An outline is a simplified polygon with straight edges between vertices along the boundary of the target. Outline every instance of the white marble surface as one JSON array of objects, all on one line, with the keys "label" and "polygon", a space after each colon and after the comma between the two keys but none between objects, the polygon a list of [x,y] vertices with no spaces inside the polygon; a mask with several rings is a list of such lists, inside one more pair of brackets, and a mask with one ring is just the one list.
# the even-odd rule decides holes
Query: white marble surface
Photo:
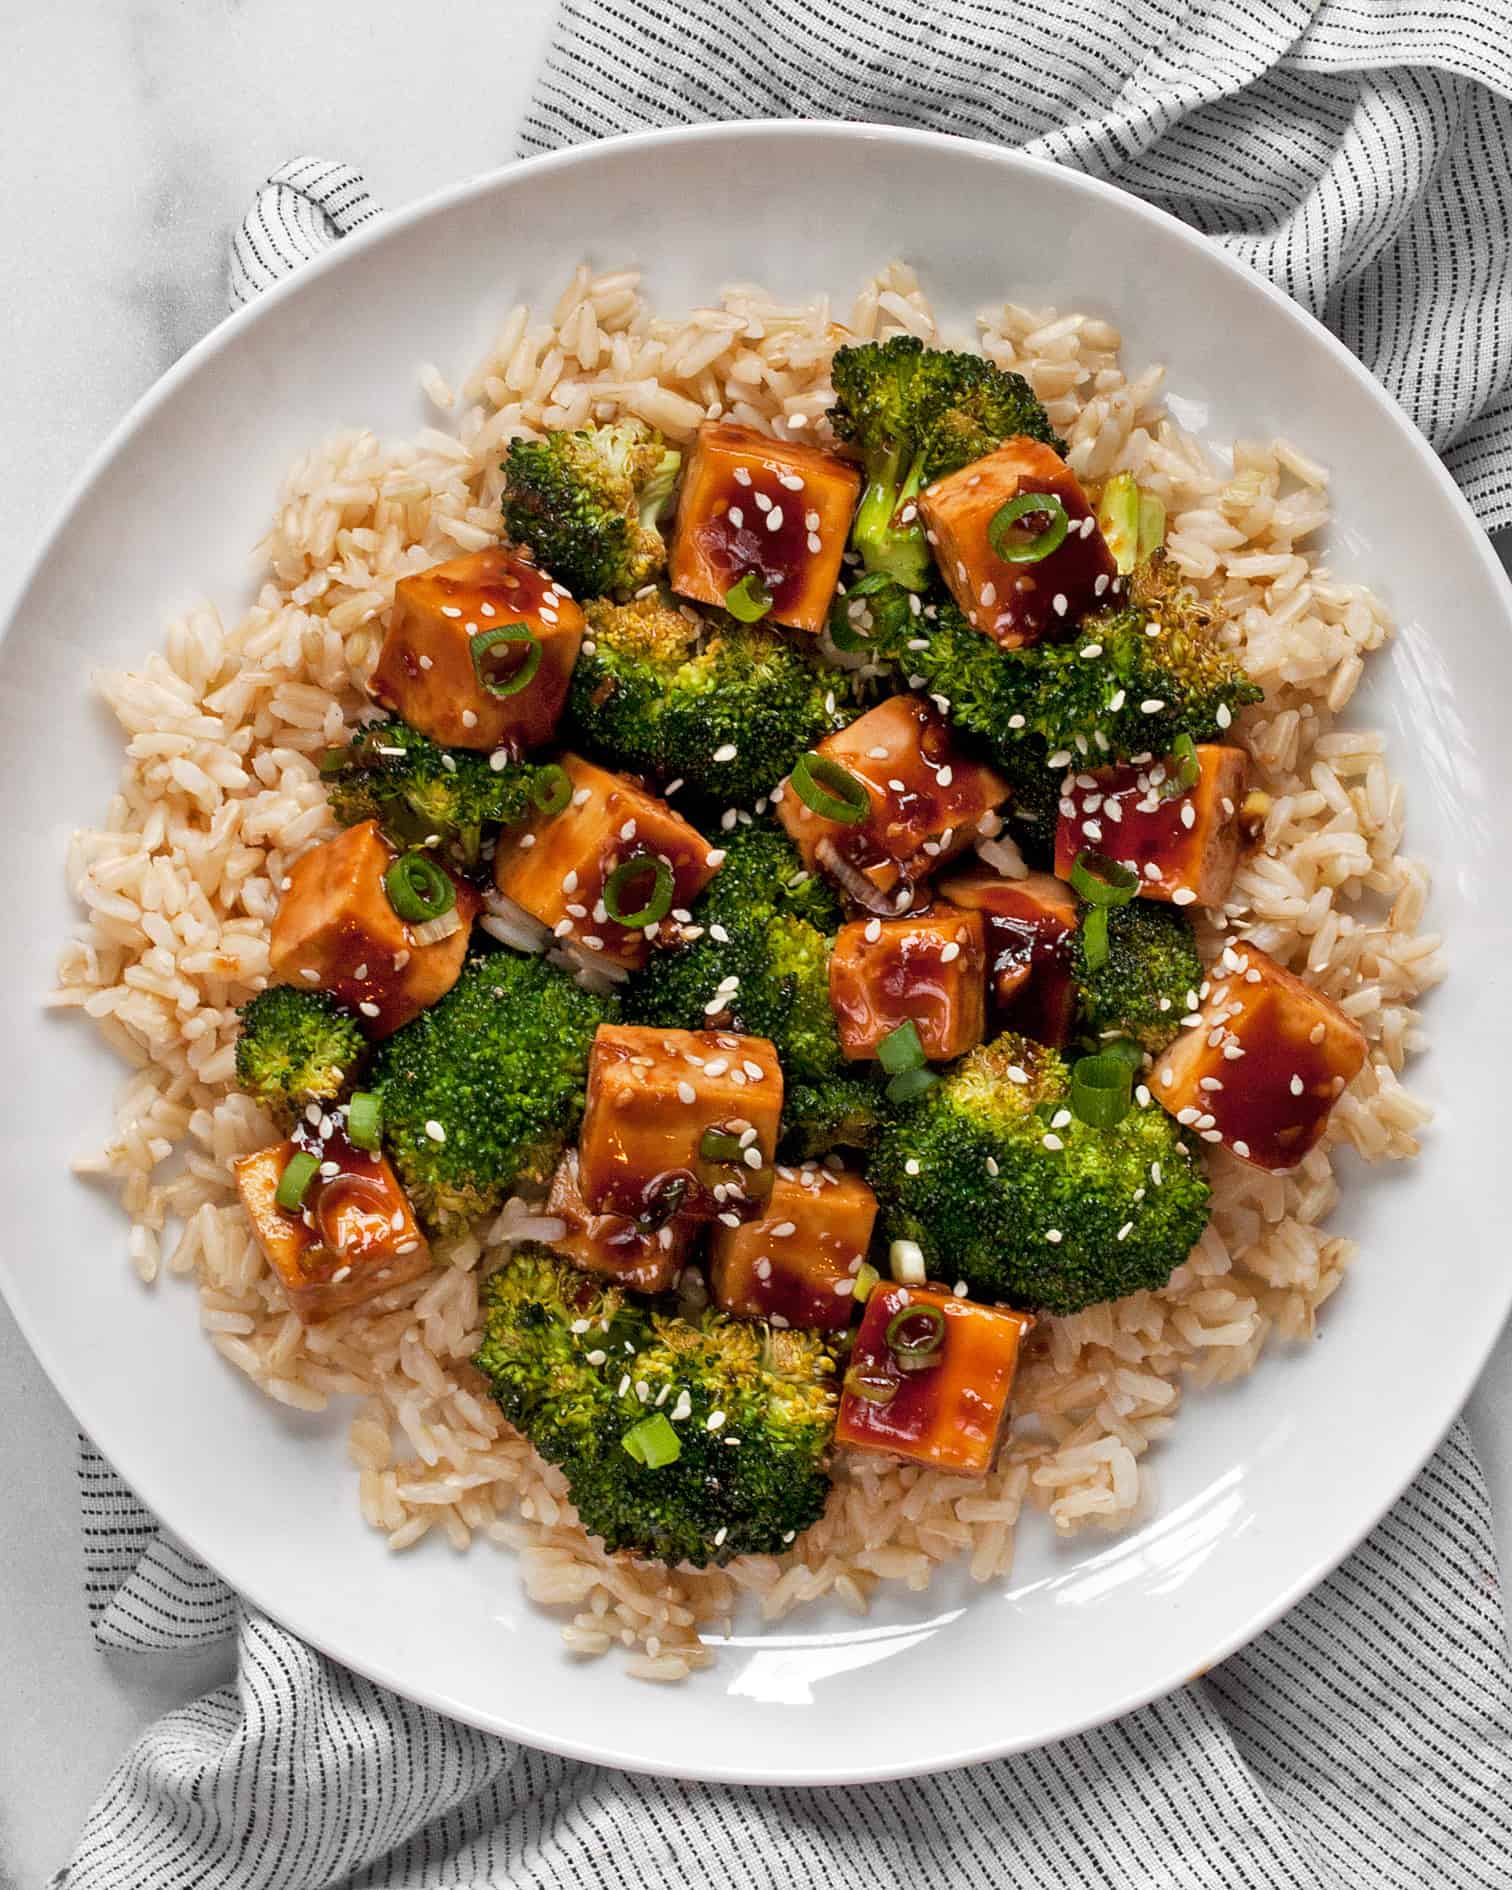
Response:
[{"label": "white marble surface", "polygon": [[[168,364],[223,314],[227,236],[257,184],[280,160],[305,150],[356,161],[384,203],[397,204],[507,159],[540,52],[553,0],[429,0],[423,9],[281,0],[78,0],[64,8],[2,0],[9,55],[0,74],[0,253],[8,258],[0,474],[9,527],[0,544],[0,602],[6,598],[70,479],[110,427]],[[0,1759],[0,1889],[40,1883],[65,1858],[89,1803],[137,1730],[159,1712],[223,1678],[218,1658],[155,1660],[99,1654],[86,1632],[73,1478],[74,1426],[0,1306],[0,1474],[15,1518],[0,1553],[0,1671],[5,1677]],[[1512,1339],[1504,1339],[1471,1407],[1476,1437],[1498,1492],[1503,1555],[1512,1554]],[[411,21],[422,17],[435,51],[417,59]],[[1411,1395],[1411,1372],[1393,1374],[1386,1395]]]}]

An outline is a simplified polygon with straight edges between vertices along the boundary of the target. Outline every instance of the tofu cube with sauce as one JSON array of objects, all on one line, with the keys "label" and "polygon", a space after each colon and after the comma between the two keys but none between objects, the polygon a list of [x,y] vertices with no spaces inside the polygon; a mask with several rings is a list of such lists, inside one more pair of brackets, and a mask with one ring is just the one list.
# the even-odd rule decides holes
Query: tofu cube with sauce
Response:
[{"label": "tofu cube with sauce", "polygon": [[937,902],[927,913],[900,919],[853,921],[839,929],[829,968],[830,996],[842,1049],[850,1060],[876,1059],[881,1041],[911,1019],[928,1060],[950,1060],[965,1054],[982,1042],[985,1026],[986,966],[985,932],[981,914]]},{"label": "tofu cube with sauce", "polygon": [[1141,765],[1126,764],[1077,775],[1062,797],[1056,835],[1055,871],[1068,880],[1078,852],[1097,851],[1132,867],[1140,876],[1139,896],[1184,905],[1218,906],[1225,899],[1239,861],[1243,840],[1240,813],[1248,777],[1248,757],[1242,749],[1222,744],[1197,744],[1195,750],[1198,778],[1192,787],[1174,793],[1176,761],[1169,760]]},{"label": "tofu cube with sauce", "polygon": [[[880,1452],[936,1470],[978,1476],[990,1470],[1006,1427],[1020,1346],[1034,1322],[1030,1315],[960,1299],[942,1288],[881,1283],[872,1290],[855,1340],[839,1403],[835,1440],[842,1447]],[[899,1364],[900,1353],[913,1368]]]},{"label": "tofu cube with sauce", "polygon": [[840,1331],[851,1324],[855,1279],[866,1256],[877,1211],[876,1195],[859,1175],[808,1162],[798,1168],[778,1167],[770,1196],[758,1217],[734,1227],[716,1223],[710,1237],[710,1286],[715,1303],[728,1314],[741,1319],[767,1319],[774,1325]]},{"label": "tofu cube with sauce", "polygon": [[[538,814],[500,837],[494,859],[494,878],[499,891],[563,939],[571,939],[611,962],[633,971],[644,964],[654,941],[677,924],[665,916],[638,926],[617,923],[611,910],[631,919],[645,912],[667,870],[672,876],[664,914],[685,911],[716,871],[724,856],[662,800],[625,778],[566,753],[561,759],[571,791],[567,805],[554,814]],[[608,882],[633,861],[644,861],[644,869]]]},{"label": "tofu cube with sauce", "polygon": [[[357,1011],[370,1038],[389,1036],[446,993],[460,975],[480,898],[469,883],[452,875],[457,925],[448,935],[421,943],[420,928],[403,921],[390,900],[384,877],[398,856],[374,820],[355,825],[302,855],[292,866],[271,930],[270,965],[275,982],[328,991]],[[444,873],[441,861],[426,855]]]},{"label": "tofu cube with sauce", "polygon": [[837,583],[860,483],[860,472],[847,462],[810,445],[778,440],[744,425],[718,420],[703,425],[684,474],[670,559],[669,580],[676,593],[718,607],[736,584],[751,575],[773,600],[765,621],[813,632],[823,629]]},{"label": "tofu cube with sauce", "polygon": [[322,1166],[310,1183],[300,1210],[284,1210],[275,1199],[285,1168],[304,1142],[286,1141],[242,1157],[233,1164],[236,1186],[254,1233],[294,1312],[307,1324],[318,1323],[431,1270],[431,1252],[387,1158],[352,1148],[338,1133],[321,1142],[310,1139],[309,1152],[321,1156]]},{"label": "tofu cube with sauce", "polygon": [[[941,572],[966,618],[981,632],[1009,649],[1064,635],[1091,609],[1103,603],[1118,577],[1116,563],[1097,527],[1093,511],[1074,473],[1052,448],[1024,437],[1015,437],[989,455],[927,486],[917,501]],[[1067,525],[1063,537],[1044,555],[1020,561],[1002,556],[993,544],[992,522],[1004,505],[1030,494],[1044,494],[1060,508],[1029,512],[1005,525],[997,542],[1025,548],[1039,535],[1059,530],[1062,512]]]},{"label": "tofu cube with sauce", "polygon": [[967,868],[939,882],[939,896],[981,915],[985,928],[986,984],[995,1031],[1010,1030],[1057,1047],[1069,1040],[1076,1013],[1077,997],[1071,966],[1071,944],[1079,922],[1079,902],[1066,884],[1050,874],[1033,871],[1018,879],[1008,878],[984,864]]},{"label": "tofu cube with sauce", "polygon": [[582,1197],[590,1208],[663,1224],[675,1215],[733,1225],[757,1213],[771,1191],[775,1150],[783,1098],[783,1075],[771,1041],[727,1032],[605,1025],[596,1032],[589,1063],[586,1106],[579,1142],[579,1180]]},{"label": "tofu cube with sauce", "polygon": [[649,1226],[623,1214],[594,1212],[582,1199],[578,1152],[570,1149],[563,1158],[553,1177],[545,1212],[564,1221],[567,1231],[549,1243],[553,1249],[584,1271],[612,1279],[638,1292],[659,1293],[671,1289],[690,1254],[700,1224],[677,1215],[658,1226]]},{"label": "tofu cube with sauce", "polygon": [[435,566],[397,582],[389,629],[370,683],[375,698],[432,739],[445,745],[518,754],[550,742],[562,711],[585,626],[581,611],[562,586],[525,558],[505,547],[493,546]]},{"label": "tofu cube with sauce", "polygon": [[897,910],[908,910],[911,885],[939,869],[983,834],[996,833],[1001,823],[995,811],[1008,796],[1008,785],[989,768],[960,754],[946,723],[929,702],[910,694],[889,698],[819,744],[815,753],[844,771],[854,783],[856,819],[835,818],[806,804],[791,777],[782,784],[775,811],[810,869],[824,868],[852,900],[874,909],[878,895],[892,895]]},{"label": "tofu cube with sauce", "polygon": [[1208,1142],[1221,1142],[1244,1161],[1271,1172],[1295,1167],[1322,1136],[1334,1104],[1364,1064],[1367,1044],[1360,1028],[1334,1002],[1250,944],[1228,945],[1210,970],[1198,1024],[1188,1027],[1162,1055],[1148,1081],[1152,1093],[1176,1118]]}]

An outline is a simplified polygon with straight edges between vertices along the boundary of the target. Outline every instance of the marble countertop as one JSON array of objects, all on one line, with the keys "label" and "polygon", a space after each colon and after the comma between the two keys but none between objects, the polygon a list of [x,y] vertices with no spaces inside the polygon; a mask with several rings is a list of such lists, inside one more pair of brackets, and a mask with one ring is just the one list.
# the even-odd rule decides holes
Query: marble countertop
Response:
[{"label": "marble countertop", "polygon": [[[9,524],[0,545],[0,608],[73,475],[131,402],[222,314],[228,236],[261,179],[283,159],[305,152],[348,159],[366,169],[375,194],[390,207],[508,159],[549,24],[553,0],[507,0],[483,10],[465,0],[431,0],[422,13],[435,51],[417,60],[409,9],[307,6],[304,0],[83,0],[77,7],[11,9],[0,89],[0,120],[6,125],[0,247],[8,262],[0,475]],[[0,1671],[6,1675],[6,1734],[0,1741],[0,1890],[41,1883],[65,1858],[88,1806],[135,1734],[150,1718],[225,1678],[223,1658],[104,1656],[92,1646],[84,1609],[74,1484],[75,1426],[0,1306],[0,1471],[15,1519],[0,1550]],[[1505,1337],[1470,1407],[1474,1431],[1497,1495],[1503,1557],[1512,1552],[1512,1338]],[[465,60],[468,98],[457,95]]]}]

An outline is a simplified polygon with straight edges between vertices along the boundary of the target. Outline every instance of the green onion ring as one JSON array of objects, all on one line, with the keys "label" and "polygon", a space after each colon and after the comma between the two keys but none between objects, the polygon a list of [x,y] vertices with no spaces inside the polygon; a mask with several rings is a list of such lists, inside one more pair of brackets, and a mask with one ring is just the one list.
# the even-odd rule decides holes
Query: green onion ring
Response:
[{"label": "green onion ring", "polygon": [[1091,907],[1086,913],[1082,925],[1082,947],[1085,964],[1089,971],[1096,971],[1106,963],[1109,955],[1109,943],[1108,908],[1100,905]]},{"label": "green onion ring", "polygon": [[347,1140],[355,1147],[367,1151],[374,1151],[380,1146],[382,1119],[382,1099],[380,1093],[368,1091],[353,1092],[348,1107],[346,1129]]},{"label": "green onion ring", "polygon": [[290,1157],[281,1174],[275,1193],[275,1204],[286,1212],[298,1212],[302,1207],[310,1185],[317,1173],[320,1165],[318,1158],[306,1150],[298,1150]]},{"label": "green onion ring", "polygon": [[663,1412],[655,1411],[629,1429],[621,1439],[622,1448],[646,1468],[656,1469],[676,1461],[681,1453],[681,1442],[674,1427]]},{"label": "green onion ring", "polygon": [[1145,1053],[1141,1045],[1130,1037],[1115,1037],[1102,1042],[1097,1055],[1116,1057],[1128,1064],[1130,1070],[1137,1070],[1142,1067]]},{"label": "green onion ring", "polygon": [[837,594],[829,616],[828,627],[830,639],[836,649],[848,655],[871,648],[872,638],[851,621],[848,607],[853,601],[866,598],[886,589],[892,581],[883,573],[875,572],[863,576],[844,593]]},{"label": "green onion ring", "polygon": [[[605,881],[602,896],[610,919],[626,928],[639,930],[659,922],[672,908],[675,881],[672,868],[664,859],[650,854],[638,854],[616,866]],[[652,887],[643,907],[629,913],[622,908],[621,896],[634,881],[649,872],[653,875]]]},{"label": "green onion ring", "polygon": [[863,781],[831,758],[811,751],[800,757],[789,777],[790,785],[807,807],[822,818],[844,825],[852,825],[865,820],[870,811],[870,795]]},{"label": "green onion ring", "polygon": [[1105,484],[1096,512],[1097,526],[1120,574],[1132,573],[1139,559],[1140,493],[1132,474],[1126,471],[1112,475]]},{"label": "green onion ring", "polygon": [[1071,1068],[1069,1105],[1080,1120],[1094,1128],[1107,1128],[1116,1125],[1128,1112],[1132,1104],[1133,1071],[1122,1057],[1104,1054],[1081,1057]]},{"label": "green onion ring", "polygon": [[701,1136],[698,1150],[700,1159],[713,1163],[740,1163],[744,1153],[739,1136],[732,1132],[710,1127]]},{"label": "green onion ring", "polygon": [[1135,897],[1140,884],[1140,876],[1135,870],[1099,852],[1084,849],[1075,856],[1070,875],[1071,887],[1087,902],[1096,907],[1123,906]]},{"label": "green onion ring", "polygon": [[924,1066],[904,1070],[890,1080],[886,1086],[886,1099],[894,1103],[903,1103],[915,1100],[939,1080],[936,1073]]},{"label": "green onion ring", "polygon": [[384,879],[385,890],[393,910],[406,923],[424,923],[442,916],[454,908],[456,901],[455,886],[447,873],[422,851],[412,851],[400,855],[387,870]]},{"label": "green onion ring", "polygon": [[846,1373],[843,1380],[843,1389],[865,1402],[882,1405],[890,1403],[898,1391],[898,1380],[867,1372],[853,1366]]},{"label": "green onion ring", "polygon": [[[522,621],[513,624],[490,627],[471,636],[470,644],[473,667],[479,687],[492,696],[506,698],[521,692],[532,682],[540,666],[543,648],[534,633]],[[525,656],[516,669],[501,678],[485,671],[484,660],[491,650],[503,643],[527,645]]]},{"label": "green onion ring", "polygon": [[1176,765],[1170,769],[1159,790],[1158,799],[1165,800],[1176,798],[1191,790],[1200,781],[1201,769],[1194,739],[1188,732],[1176,737],[1169,760]]},{"label": "green onion ring", "polygon": [[910,1070],[922,1068],[927,1060],[916,1025],[910,1018],[889,1033],[878,1043],[878,1059],[888,1075],[898,1075]]},{"label": "green onion ring", "polygon": [[764,618],[772,608],[775,599],[756,572],[748,570],[724,595],[724,606],[727,612],[740,623],[755,623]]},{"label": "green onion ring", "polygon": [[571,801],[573,792],[570,775],[559,763],[547,763],[536,774],[530,790],[533,803],[542,814],[549,817],[562,812]]},{"label": "green onion ring", "polygon": [[[1043,492],[1019,493],[999,507],[988,524],[987,535],[990,547],[996,556],[1006,563],[1031,563],[1041,561],[1059,548],[1068,533],[1069,521],[1063,502],[1056,495]],[[1033,537],[1013,530],[1019,520],[1038,514],[1048,515],[1049,523]]]},{"label": "green onion ring", "polygon": [[[908,1303],[893,1313],[885,1329],[885,1342],[900,1370],[915,1371],[934,1369],[941,1361],[939,1355],[946,1335],[946,1316],[941,1308],[932,1304]],[[908,1327],[921,1324],[925,1329],[916,1336],[909,1336]]]}]

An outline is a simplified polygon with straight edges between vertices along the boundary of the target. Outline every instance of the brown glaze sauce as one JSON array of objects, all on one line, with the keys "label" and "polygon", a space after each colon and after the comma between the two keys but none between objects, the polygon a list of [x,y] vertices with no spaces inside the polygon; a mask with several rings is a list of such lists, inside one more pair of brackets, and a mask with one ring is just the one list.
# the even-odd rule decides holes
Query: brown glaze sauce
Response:
[{"label": "brown glaze sauce", "polygon": [[[1170,789],[1170,762],[1164,764],[1164,779],[1155,780],[1163,765],[1154,761],[1141,767],[1127,766],[1099,771],[1095,788],[1074,786],[1068,799],[1077,811],[1063,820],[1057,836],[1057,865],[1068,871],[1078,851],[1095,851],[1136,868],[1149,883],[1162,885],[1168,890],[1195,883],[1204,842],[1199,821],[1188,827],[1182,811],[1193,806],[1191,794],[1183,792],[1161,800],[1162,789]],[[1118,818],[1108,815],[1109,804],[1117,805]],[[1148,865],[1158,868],[1158,877],[1145,871]]]},{"label": "brown glaze sauce", "polygon": [[1287,1008],[1277,993],[1266,990],[1253,1005],[1243,1023],[1244,1056],[1221,1063],[1222,1090],[1203,1092],[1203,1105],[1226,1144],[1242,1143],[1250,1160],[1268,1169],[1294,1166],[1317,1143],[1345,1080],[1334,1069],[1327,1038],[1314,1045],[1307,1036],[1287,1027]]},{"label": "brown glaze sauce", "polygon": [[[695,527],[693,539],[726,592],[745,576],[754,573],[772,598],[772,610],[779,614],[799,602],[804,570],[811,558],[805,517],[812,504],[803,491],[784,488],[773,470],[754,466],[742,468],[749,473],[750,485],[736,481],[732,469],[722,475],[707,518]],[[775,530],[768,522],[775,514],[781,518]]]}]

